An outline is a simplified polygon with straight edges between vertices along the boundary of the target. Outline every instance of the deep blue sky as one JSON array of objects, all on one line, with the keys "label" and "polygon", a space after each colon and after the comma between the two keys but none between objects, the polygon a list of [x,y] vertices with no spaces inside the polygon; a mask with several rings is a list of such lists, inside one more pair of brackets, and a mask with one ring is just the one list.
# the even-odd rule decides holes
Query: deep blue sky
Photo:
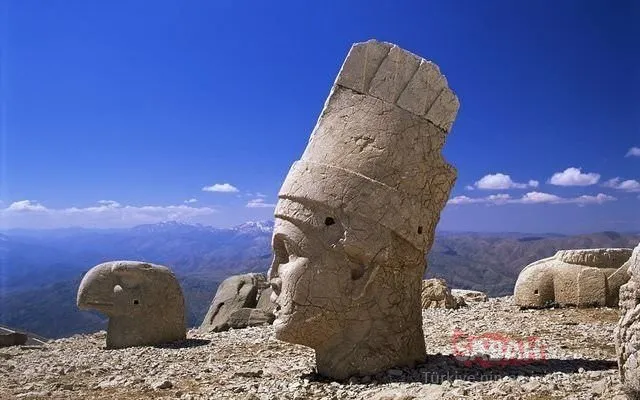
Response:
[{"label": "deep blue sky", "polygon": [[[346,2],[160,1],[0,0],[0,78],[1,124],[0,226],[118,226],[173,218],[222,226],[271,217],[278,189],[292,162],[302,153],[332,83],[351,44],[372,38],[392,42],[438,64],[462,103],[443,153],[458,170],[458,181],[452,193],[459,204],[449,204],[441,217],[441,230],[578,232],[602,230],[640,230],[639,199],[640,159],[631,149],[640,145],[640,3],[632,1],[486,1]],[[514,182],[539,181],[538,187],[485,190],[465,190],[487,174],[508,174]],[[577,176],[586,186],[564,186],[547,183],[553,174],[571,167],[601,177]],[[201,188],[226,182],[239,190],[235,193],[205,192]],[[497,204],[486,196],[509,194],[509,204]],[[537,192],[536,201],[517,200],[529,192]],[[600,200],[576,197],[601,194]],[[266,207],[245,207],[251,201]],[[101,199],[119,202],[96,205]],[[550,200],[539,192],[559,196]]]}]

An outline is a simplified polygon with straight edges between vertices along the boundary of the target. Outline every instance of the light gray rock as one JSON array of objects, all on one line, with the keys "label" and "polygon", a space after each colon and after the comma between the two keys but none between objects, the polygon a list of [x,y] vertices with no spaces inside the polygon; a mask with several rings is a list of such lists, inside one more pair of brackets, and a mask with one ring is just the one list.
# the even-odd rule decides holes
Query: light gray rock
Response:
[{"label": "light gray rock", "polygon": [[556,304],[585,307],[594,306],[617,306],[619,289],[629,278],[626,268],[620,268],[631,255],[632,249],[623,249],[607,248],[605,249],[587,249],[558,251],[553,257],[540,260],[525,267],[520,273],[515,286],[514,293],[516,304],[523,308],[540,308]]},{"label": "light gray rock", "polygon": [[486,293],[479,291],[471,290],[455,289],[451,289],[451,294],[455,297],[459,297],[464,299],[465,303],[478,302],[484,302],[488,301],[488,297]]},{"label": "light gray rock", "polygon": [[272,297],[273,289],[270,287],[263,289],[258,298],[257,304],[255,308],[264,311],[264,312],[273,314],[276,308],[276,304],[272,302],[271,297]]},{"label": "light gray rock", "polygon": [[355,375],[370,375],[397,366],[410,366],[425,359],[425,346],[421,323],[421,283],[425,267],[424,256],[431,247],[436,225],[456,177],[455,169],[442,158],[441,150],[458,109],[458,100],[448,88],[444,77],[435,65],[392,44],[373,40],[353,45],[336,79],[301,159],[293,164],[280,190],[273,237],[274,259],[270,273],[278,310],[274,327],[278,339],[311,347],[315,350],[317,369],[320,374],[339,379]]},{"label": "light gray rock", "polygon": [[80,284],[77,296],[77,306],[83,310],[96,310],[109,316],[109,322],[106,340],[107,348],[121,348],[135,346],[155,345],[180,340],[186,338],[185,311],[184,299],[179,283],[169,268],[155,264],[133,261],[114,261],[97,265],[86,273]]},{"label": "light gray rock", "polygon": [[151,386],[155,389],[159,389],[161,390],[166,389],[170,389],[173,387],[173,383],[171,381],[167,380],[160,380],[156,382]]},{"label": "light gray rock", "polygon": [[421,301],[423,309],[437,308],[454,309],[466,305],[464,299],[454,297],[445,280],[437,278],[423,280],[422,284]]},{"label": "light gray rock", "polygon": [[235,311],[229,316],[227,323],[229,328],[238,329],[254,326],[266,325],[270,324],[274,321],[275,317],[273,313],[262,311],[264,310],[249,308],[242,308]]},{"label": "light gray rock", "polygon": [[616,348],[620,378],[626,390],[630,393],[631,397],[640,398],[640,244],[638,244],[630,258],[622,267],[627,269],[630,276],[630,280],[620,288],[620,303],[621,317],[614,332],[614,340]]},{"label": "light gray rock", "polygon": [[243,308],[255,308],[257,304],[259,292],[267,286],[265,274],[253,273],[231,276],[223,281],[218,288],[208,311],[200,327],[203,332],[215,332],[224,331],[229,329],[229,318],[234,312]]}]

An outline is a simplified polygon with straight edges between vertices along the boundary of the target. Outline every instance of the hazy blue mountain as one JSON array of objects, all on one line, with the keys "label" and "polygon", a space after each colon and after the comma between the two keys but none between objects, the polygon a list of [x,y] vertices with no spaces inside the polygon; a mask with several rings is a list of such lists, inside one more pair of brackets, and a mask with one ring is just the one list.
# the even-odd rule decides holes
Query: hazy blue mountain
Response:
[{"label": "hazy blue mountain", "polygon": [[[184,292],[188,309],[188,321],[191,326],[199,325],[212,299],[219,282],[231,275],[248,272],[266,272],[271,262],[271,239],[273,221],[247,223],[228,229],[171,222],[138,226],[130,229],[96,230],[87,229],[21,230],[7,231],[0,235],[0,324],[30,331],[48,337],[57,337],[103,329],[107,320],[99,314],[78,311],[75,305],[75,296],[80,279],[89,268],[102,262],[123,259],[147,261],[171,267],[178,277]],[[427,276],[444,277],[452,287],[483,290],[494,296],[511,294],[519,271],[528,263],[552,255],[559,249],[607,247],[634,247],[640,240],[640,235],[609,232],[572,236],[550,234],[532,235],[517,233],[503,233],[497,234],[438,232],[428,259]]]}]

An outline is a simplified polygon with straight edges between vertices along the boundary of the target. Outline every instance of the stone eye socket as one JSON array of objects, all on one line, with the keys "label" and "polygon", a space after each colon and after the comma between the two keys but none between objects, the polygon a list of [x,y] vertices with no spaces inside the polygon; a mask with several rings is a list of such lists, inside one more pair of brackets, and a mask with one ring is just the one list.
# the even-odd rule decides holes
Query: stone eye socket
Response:
[{"label": "stone eye socket", "polygon": [[134,299],[133,302],[134,305],[138,305],[139,304],[139,300],[138,299]]},{"label": "stone eye socket", "polygon": [[333,217],[326,217],[324,223],[326,226],[330,226],[336,223]]}]

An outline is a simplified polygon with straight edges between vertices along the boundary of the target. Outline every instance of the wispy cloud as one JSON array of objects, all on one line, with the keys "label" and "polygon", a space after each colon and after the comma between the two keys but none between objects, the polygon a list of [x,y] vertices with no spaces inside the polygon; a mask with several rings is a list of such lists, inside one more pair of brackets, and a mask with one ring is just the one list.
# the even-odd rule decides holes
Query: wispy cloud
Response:
[{"label": "wispy cloud", "polygon": [[539,182],[534,180],[530,180],[526,183],[520,183],[513,181],[509,175],[500,173],[490,174],[486,175],[476,182],[475,182],[473,187],[467,186],[467,190],[472,190],[474,187],[479,189],[488,190],[522,189],[529,188],[535,188],[539,186]]},{"label": "wispy cloud", "polygon": [[519,198],[513,198],[507,194],[501,194],[478,198],[472,198],[465,196],[458,196],[449,200],[447,204],[454,205],[477,204],[490,204],[494,205],[513,204],[576,204],[580,205],[597,204],[602,204],[611,201],[616,201],[615,197],[600,193],[594,196],[587,195],[571,198],[565,198],[552,194],[534,191],[526,194]]},{"label": "wispy cloud", "polygon": [[607,181],[603,183],[603,186],[623,191],[630,192],[640,192],[640,183],[636,180],[624,180],[624,182],[621,178],[617,177]]},{"label": "wispy cloud", "polygon": [[472,198],[465,196],[457,196],[449,200],[448,203],[453,205],[462,204],[475,204],[480,203],[503,204],[511,200],[511,196],[507,194],[499,194],[497,195],[491,195],[486,197],[478,198]]},{"label": "wispy cloud", "polygon": [[97,205],[80,208],[76,207],[64,208],[49,208],[34,200],[22,200],[14,202],[7,207],[0,210],[0,220],[4,228],[22,227],[27,228],[53,228],[74,226],[81,227],[99,227],[103,228],[118,227],[128,227],[141,224],[156,223],[166,221],[178,221],[188,223],[204,222],[203,218],[211,218],[218,211],[209,207],[194,207],[182,204],[163,206],[152,205],[138,206],[122,205],[116,201],[106,200],[99,201]]},{"label": "wispy cloud", "polygon": [[198,200],[195,198],[190,198],[192,199],[185,200],[184,203],[187,204],[192,204],[197,202]]},{"label": "wispy cloud", "polygon": [[246,205],[247,208],[273,208],[277,205],[269,203],[266,203],[264,198],[258,198],[250,200],[249,200],[247,204]]},{"label": "wispy cloud", "polygon": [[640,147],[631,147],[626,154],[625,157],[640,157]]},{"label": "wispy cloud", "polygon": [[582,173],[581,168],[570,167],[562,172],[558,172],[553,174],[549,181],[550,184],[558,186],[587,186],[597,184],[600,178],[600,174],[594,173]]},{"label": "wispy cloud", "polygon": [[239,189],[232,185],[228,183],[223,183],[221,184],[217,183],[215,184],[210,186],[206,186],[202,188],[202,191],[209,192],[234,193],[240,192],[239,191]]}]

